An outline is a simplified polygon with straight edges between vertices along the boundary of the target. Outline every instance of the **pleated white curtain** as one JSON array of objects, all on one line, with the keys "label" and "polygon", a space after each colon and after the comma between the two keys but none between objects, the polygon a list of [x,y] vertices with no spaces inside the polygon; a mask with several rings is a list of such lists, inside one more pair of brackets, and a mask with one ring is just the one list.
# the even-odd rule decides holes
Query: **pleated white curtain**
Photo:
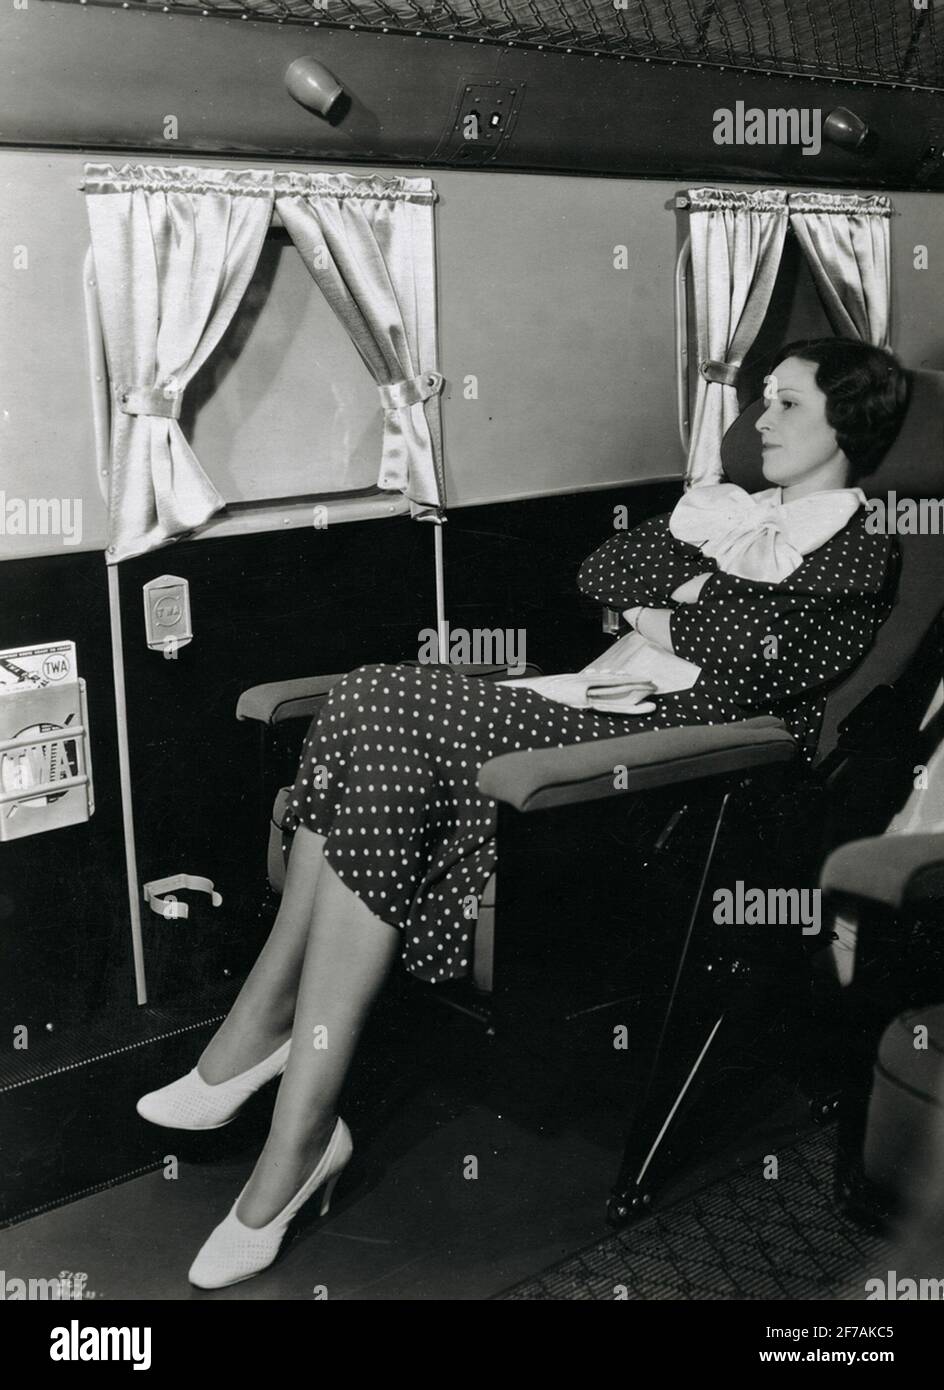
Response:
[{"label": "pleated white curtain", "polygon": [[691,254],[699,372],[691,431],[686,480],[687,487],[717,483],[722,476],[720,445],[723,434],[739,413],[735,385],[738,369],[757,335],[768,308],[781,259],[788,222],[786,192],[778,189],[749,192],[705,188],[689,190]]},{"label": "pleated white curtain", "polygon": [[113,397],[107,561],[111,563],[145,552],[202,525],[226,503],[201,466],[178,424],[184,389],[223,337],[252,278],[276,206],[310,273],[347,330],[377,384],[385,421],[379,487],[407,495],[414,518],[439,520],[445,503],[437,332],[433,207],[437,196],[430,179],[140,165],[87,164],[84,181],[103,333]]},{"label": "pleated white curtain", "polygon": [[430,179],[418,178],[290,173],[276,176],[276,207],[308,270],[345,328],[376,382],[385,416],[379,487],[403,492],[409,499],[413,518],[438,520],[445,503],[440,402],[443,379],[438,370],[433,205],[437,196]]},{"label": "pleated white curtain", "polygon": [[890,309],[890,200],[884,195],[857,195],[806,192],[789,195],[790,226],[800,242],[831,325],[837,336],[861,339],[877,346],[887,346]]},{"label": "pleated white curtain", "polygon": [[184,389],[221,340],[252,278],[271,217],[273,193],[270,171],[127,165],[86,165],[84,183],[103,332],[113,398],[107,562],[113,563],[148,550],[201,525],[226,503],[200,465],[178,423]]}]

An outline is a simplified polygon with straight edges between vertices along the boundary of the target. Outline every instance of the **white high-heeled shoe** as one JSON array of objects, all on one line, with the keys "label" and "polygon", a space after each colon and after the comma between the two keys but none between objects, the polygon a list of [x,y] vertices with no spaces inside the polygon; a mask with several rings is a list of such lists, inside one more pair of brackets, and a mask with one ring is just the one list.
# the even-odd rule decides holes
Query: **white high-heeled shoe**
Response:
[{"label": "white high-heeled shoe", "polygon": [[284,1070],[289,1053],[291,1039],[287,1039],[277,1050],[250,1069],[224,1082],[211,1084],[203,1080],[196,1066],[183,1077],[140,1098],[136,1105],[137,1113],[152,1123],[166,1127],[188,1130],[206,1130],[219,1128],[230,1122],[252,1094]]},{"label": "white high-heeled shoe", "polygon": [[214,1230],[197,1255],[189,1271],[188,1280],[198,1288],[217,1289],[248,1279],[266,1268],[275,1260],[291,1220],[320,1186],[325,1185],[320,1212],[323,1217],[328,1213],[334,1189],[340,1175],[350,1159],[353,1147],[349,1131],[343,1120],[338,1118],[327,1147],[313,1172],[283,1210],[265,1226],[258,1228],[246,1227],[235,1214],[245,1187],[227,1216]]}]

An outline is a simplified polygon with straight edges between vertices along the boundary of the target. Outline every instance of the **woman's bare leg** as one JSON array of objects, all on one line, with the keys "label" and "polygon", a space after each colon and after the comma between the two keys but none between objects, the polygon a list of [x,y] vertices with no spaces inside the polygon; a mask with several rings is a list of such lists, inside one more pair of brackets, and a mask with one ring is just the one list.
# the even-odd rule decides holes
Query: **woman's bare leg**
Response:
[{"label": "woman's bare leg", "polygon": [[311,924],[316,887],[324,860],[323,853],[324,837],[303,827],[296,832],[288,861],[284,889],[279,911],[268,938],[228,1014],[197,1063],[200,1076],[210,1084],[226,1081],[267,1057],[288,1038],[292,1028],[298,990]]},{"label": "woman's bare leg", "polygon": [[248,1226],[263,1226],[282,1210],[314,1168],[335,1128],[337,1100],[370,1008],[401,946],[400,932],[375,916],[340,880],[326,861],[316,883],[314,907],[297,997],[290,1055],[278,1094],[268,1138],[237,1210],[237,1217]]}]

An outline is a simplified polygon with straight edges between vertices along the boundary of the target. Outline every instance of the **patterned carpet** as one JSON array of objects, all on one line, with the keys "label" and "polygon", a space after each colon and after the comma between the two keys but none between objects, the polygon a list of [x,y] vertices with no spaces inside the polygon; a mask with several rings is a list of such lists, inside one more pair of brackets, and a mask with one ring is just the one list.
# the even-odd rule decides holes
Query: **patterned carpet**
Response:
[{"label": "patterned carpet", "polygon": [[612,1235],[544,1272],[496,1296],[500,1300],[862,1300],[866,1278],[889,1269],[891,1243],[865,1232],[837,1213],[831,1198],[835,1132],[817,1129],[777,1154],[778,1176],[765,1179],[763,1157],[638,1225]]}]

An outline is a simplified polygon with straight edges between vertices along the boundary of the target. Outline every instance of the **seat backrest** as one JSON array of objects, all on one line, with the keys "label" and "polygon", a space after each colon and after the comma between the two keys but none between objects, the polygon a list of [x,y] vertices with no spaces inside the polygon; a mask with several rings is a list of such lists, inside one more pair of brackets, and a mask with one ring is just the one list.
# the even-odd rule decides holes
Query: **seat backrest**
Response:
[{"label": "seat backrest", "polygon": [[[905,673],[944,605],[944,506],[925,510],[936,526],[937,534],[897,534],[901,562],[894,606],[874,644],[857,668],[829,693],[817,753],[819,762],[834,749],[840,723],[876,686],[895,683]],[[893,516],[898,500],[934,502],[944,498],[944,372],[921,369],[913,372],[909,401],[901,428],[878,469],[859,483],[868,497],[880,499]],[[755,424],[766,407],[762,399],[749,405],[727,431],[721,446],[722,463],[728,479],[751,492],[770,486],[762,472],[761,440]]]}]

